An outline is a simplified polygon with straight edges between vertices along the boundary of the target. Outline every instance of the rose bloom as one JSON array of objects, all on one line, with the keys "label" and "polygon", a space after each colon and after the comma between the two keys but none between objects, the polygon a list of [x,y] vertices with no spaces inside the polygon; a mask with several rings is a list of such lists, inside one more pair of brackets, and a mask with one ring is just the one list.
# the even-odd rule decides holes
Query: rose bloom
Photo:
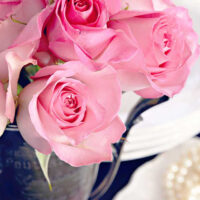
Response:
[{"label": "rose bloom", "polygon": [[[45,38],[43,41],[43,46],[45,45],[44,41],[53,54],[57,57],[65,61],[78,59],[76,52],[77,48],[82,50],[86,54],[92,57],[99,55],[112,39],[115,35],[114,31],[106,27],[106,24],[109,19],[110,14],[113,14],[120,11],[121,5],[120,0],[72,0],[68,1],[64,0],[56,0],[55,3],[51,5],[53,8],[51,16],[47,21],[45,27],[45,33],[43,34]],[[41,58],[40,54],[38,54],[35,56]],[[44,53],[39,49],[40,53]]]},{"label": "rose bloom", "polygon": [[12,47],[15,41],[26,26],[25,25],[39,12],[46,6],[46,2],[43,0],[0,0],[0,55],[0,66],[1,64],[0,73],[0,128],[0,135],[2,134],[7,123],[8,118],[13,123],[15,112],[15,101],[17,94],[17,83],[21,68],[25,65],[29,63],[37,63],[31,58],[35,49],[38,45],[38,42],[33,40],[31,43],[25,43]]},{"label": "rose bloom", "polygon": [[111,15],[118,12],[121,6],[120,1],[114,1],[116,2],[106,0],[98,1],[99,0],[69,1],[58,0],[49,6],[48,6],[28,24],[18,38],[14,45],[17,46],[25,42],[29,43],[36,40],[40,42],[34,56],[39,65],[43,67],[54,64],[59,60],[65,61],[74,60],[80,60],[85,63],[87,67],[94,71],[97,71],[102,69],[108,65],[112,65],[117,71],[123,90],[137,90],[145,87],[149,84],[144,75],[143,77],[144,58],[136,42],[131,39],[122,30],[115,30],[107,27],[107,23]]},{"label": "rose bloom", "polygon": [[[144,73],[149,83],[145,88],[136,91],[140,96],[147,98],[154,98],[166,95],[171,97],[176,94],[182,89],[189,74],[191,66],[198,56],[199,54],[198,36],[194,31],[192,27],[192,22],[185,8],[172,6],[161,11],[122,11],[114,16],[109,23],[109,27],[118,30],[123,30],[131,39],[136,40],[144,56],[145,67],[144,68]],[[159,1],[151,1],[155,3]]]},{"label": "rose bloom", "polygon": [[77,61],[72,61],[61,65],[49,66],[41,69],[33,78],[35,81],[28,85],[22,92],[19,99],[19,109],[17,117],[17,124],[22,135],[29,144],[42,153],[48,154],[54,151],[60,159],[68,163],[73,166],[77,166],[86,165],[103,161],[110,161],[112,158],[112,151],[111,144],[117,142],[125,130],[124,125],[117,115],[119,110],[121,97],[121,89],[115,71],[109,66],[102,70],[97,72],[93,72],[87,69],[85,65]]},{"label": "rose bloom", "polygon": [[99,70],[110,64],[117,70],[118,74],[123,90],[133,89],[132,90],[144,88],[146,85],[146,78],[141,75],[141,69],[143,66],[143,58],[141,54],[138,50],[138,46],[134,41],[129,39],[122,31],[117,31],[107,27],[107,23],[109,19],[110,15],[120,11],[120,1],[112,0],[101,1],[97,0],[85,0],[69,1],[61,0],[56,2],[55,6],[55,10],[46,26],[48,44],[51,52],[59,58],[65,61],[79,59],[87,64],[93,70]]}]

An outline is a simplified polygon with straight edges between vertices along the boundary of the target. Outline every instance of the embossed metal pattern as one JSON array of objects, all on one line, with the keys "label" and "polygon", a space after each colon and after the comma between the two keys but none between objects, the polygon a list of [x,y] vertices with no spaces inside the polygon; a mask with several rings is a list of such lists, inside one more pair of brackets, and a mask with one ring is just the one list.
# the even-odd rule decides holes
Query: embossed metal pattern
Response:
[{"label": "embossed metal pattern", "polygon": [[97,174],[98,169],[97,165],[86,166],[78,168],[72,167],[61,161],[53,154],[50,160],[49,169],[49,174],[53,188],[53,190],[51,193],[41,170],[33,149],[24,141],[15,125],[10,125],[6,130],[4,134],[0,139],[0,200],[87,200],[89,196]]}]

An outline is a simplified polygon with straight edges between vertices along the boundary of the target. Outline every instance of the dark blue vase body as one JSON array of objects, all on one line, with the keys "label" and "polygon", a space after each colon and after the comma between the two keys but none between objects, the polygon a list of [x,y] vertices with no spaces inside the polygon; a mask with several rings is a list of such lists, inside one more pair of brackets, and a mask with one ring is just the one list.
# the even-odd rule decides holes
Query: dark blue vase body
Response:
[{"label": "dark blue vase body", "polygon": [[3,135],[0,139],[0,200],[87,200],[89,196],[94,183],[95,182],[98,169],[97,165],[86,166],[78,168],[72,167],[65,163],[61,161],[53,154],[51,157],[49,164],[49,176],[53,187],[53,191],[51,192],[42,172],[38,161],[35,155],[34,149],[29,146],[23,139],[20,134],[16,126],[12,126],[8,127]]}]

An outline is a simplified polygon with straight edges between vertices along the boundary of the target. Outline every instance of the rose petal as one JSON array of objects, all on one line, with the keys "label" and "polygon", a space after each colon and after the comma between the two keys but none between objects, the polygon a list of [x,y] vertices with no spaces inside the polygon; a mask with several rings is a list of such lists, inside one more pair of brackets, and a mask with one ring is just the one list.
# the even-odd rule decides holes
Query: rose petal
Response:
[{"label": "rose petal", "polygon": [[[35,29],[31,33],[28,24],[24,30],[24,35],[19,37],[14,46],[12,46],[12,49],[9,49],[1,53],[0,56],[1,71],[0,80],[4,81],[5,82],[9,80],[9,84],[8,89],[6,107],[6,114],[11,121],[13,121],[14,117],[15,104],[14,101],[15,95],[17,91],[16,86],[17,88],[17,83],[20,71],[23,66],[28,63],[32,63],[34,61],[30,59],[29,59],[32,55],[39,41],[38,39],[39,39],[41,35],[40,30],[36,31],[37,29],[37,19],[40,19],[39,20],[40,29],[42,29],[42,20],[45,20],[48,15],[50,11],[47,8],[47,12],[46,10],[37,18],[37,16],[30,21],[31,26],[33,25]],[[34,5],[37,7],[33,7],[33,11],[38,11],[37,3]],[[26,15],[26,19],[30,18],[32,12],[30,12]],[[10,56],[10,51],[14,56],[16,58],[10,58],[13,56]],[[17,62],[13,59],[18,58]],[[28,0],[24,2],[28,3],[30,1]],[[26,4],[25,4],[27,6],[31,6]],[[32,36],[29,34],[33,34]],[[41,5],[41,0],[40,3]],[[27,29],[28,26],[28,31]]]},{"label": "rose petal", "polygon": [[21,0],[17,0],[13,1],[14,0],[10,0],[4,1],[6,0],[0,0],[0,20],[4,21],[2,20],[4,20],[12,14],[13,14],[13,13],[18,6],[21,2]]},{"label": "rose petal", "polygon": [[6,127],[8,120],[6,116],[5,117],[5,113],[6,97],[6,93],[4,89],[3,85],[0,81],[0,136],[2,135]]},{"label": "rose petal", "polygon": [[121,7],[121,0],[104,0],[106,5],[107,9],[111,15],[112,15],[120,11]]},{"label": "rose petal", "polygon": [[79,146],[70,146],[62,144],[57,143],[51,144],[53,145],[53,149],[54,151],[60,159],[68,163],[73,166],[77,167],[90,164],[99,163],[103,161],[111,161],[112,159],[112,150],[111,143],[117,142],[120,138],[125,130],[124,124],[118,119],[120,118],[115,118],[108,127],[100,132],[94,133],[89,136],[83,143],[78,145]]},{"label": "rose petal", "polygon": [[157,91],[151,87],[147,87],[149,88],[145,88],[138,91],[136,91],[134,92],[144,98],[158,98],[162,96],[163,96],[163,94]]},{"label": "rose petal", "polygon": [[42,153],[46,154],[50,154],[52,150],[48,142],[43,138],[39,134],[36,130],[30,118],[29,107],[30,102],[33,96],[42,86],[43,85],[45,85],[46,81],[44,80],[39,82],[34,83],[34,87],[32,87],[28,86],[25,88],[23,90],[20,95],[19,102],[19,108],[17,116],[17,124],[21,134],[28,144],[29,144],[34,148],[41,152]]},{"label": "rose petal", "polygon": [[127,67],[129,64],[125,63],[127,64],[122,64],[121,67],[123,67],[124,66],[128,68],[124,70],[123,69],[119,69],[118,71],[118,75],[120,83],[122,86],[123,91],[134,91],[146,88],[147,86],[148,88],[150,84],[149,84],[148,80],[144,74]]},{"label": "rose petal", "polygon": [[135,55],[137,53],[138,49],[137,43],[134,43],[134,41],[129,39],[124,32],[120,30],[121,31],[117,31],[116,35],[114,36],[112,40],[107,46],[107,47],[103,53],[97,58],[97,62],[104,63],[111,63],[116,64],[114,63],[125,62],[131,60]]},{"label": "rose petal", "polygon": [[[13,22],[10,17],[7,19],[0,23],[0,35],[1,41],[0,52],[11,46],[20,33],[26,26],[22,24]],[[19,21],[24,23],[28,23],[31,18],[36,14],[41,11],[44,7],[45,6],[43,0],[23,0],[20,4],[15,11],[13,18]],[[8,5],[6,6],[10,7],[10,5]],[[1,5],[0,3],[0,7],[1,9]],[[35,31],[36,30],[32,31],[35,32]],[[22,39],[25,40],[25,38]],[[23,9],[23,13],[22,11]]]},{"label": "rose petal", "polygon": [[9,52],[6,56],[6,60],[8,64],[9,78],[9,82],[7,91],[6,104],[6,115],[10,120],[12,122],[14,121],[15,109],[15,102],[14,102],[17,97],[17,85],[20,72],[23,66],[28,65],[26,64],[32,63],[36,64],[36,61],[32,59],[27,59],[23,60],[13,52]]},{"label": "rose petal", "polygon": [[[40,39],[42,35],[42,31],[44,23],[51,13],[53,8],[51,7],[47,7],[41,12],[33,17],[23,30],[14,43],[11,47],[21,46],[26,44],[35,43],[33,44],[37,47],[39,47],[35,45],[39,45],[39,39]],[[30,6],[29,7],[30,9]]]},{"label": "rose petal", "polygon": [[99,137],[106,137],[108,141],[112,142],[110,143],[115,143],[119,141],[121,139],[122,135],[126,130],[126,128],[124,124],[118,116],[116,117],[115,117],[111,123],[103,130],[101,131],[97,131],[99,132],[94,134],[98,134]]},{"label": "rose petal", "polygon": [[[33,98],[29,105],[29,113],[32,113],[31,118],[32,123],[35,125],[36,131],[37,129],[41,136],[48,140],[51,145],[51,142],[57,142],[64,143],[68,145],[74,144],[75,143],[73,139],[70,138],[66,135],[64,133],[60,128],[53,118],[47,112],[39,102]],[[33,110],[33,109],[36,109],[34,113]]]},{"label": "rose petal", "polygon": [[[46,111],[41,104],[38,99],[38,97],[43,90],[48,86],[47,80],[45,80],[45,82],[39,80],[29,84],[26,88],[26,94],[33,97],[29,103],[29,113],[31,113],[30,118],[36,130],[41,137],[48,141],[52,140],[60,142],[71,143],[75,142],[63,134],[63,131],[59,128],[55,121],[48,115]],[[28,93],[28,89],[30,90]],[[34,93],[31,92],[34,91]]]},{"label": "rose petal", "polygon": [[105,115],[104,116],[104,123],[102,124],[102,128],[107,124],[111,122],[117,114],[119,110],[121,101],[121,89],[116,72],[112,67],[108,66],[103,69],[103,70],[96,72],[92,72],[90,71],[86,68],[81,71],[81,73],[77,73],[76,78],[80,80],[87,85],[88,89],[98,101],[98,102],[106,111]]},{"label": "rose petal", "polygon": [[114,37],[115,33],[112,29],[107,29],[97,30],[93,29],[95,30],[81,31],[81,34],[77,38],[75,42],[86,54],[92,58],[93,58],[99,55],[107,46],[112,39]]},{"label": "rose petal", "polygon": [[[64,129],[63,130],[66,136],[68,136],[72,138],[78,143],[81,141],[100,125],[103,120],[105,120],[105,112],[104,105],[101,104],[100,105],[96,96],[92,94],[92,91],[87,92],[88,88],[88,86],[85,87],[87,88],[82,88],[77,89],[78,94],[82,95],[85,99],[87,104],[87,113],[85,116],[84,121],[85,122],[80,125],[81,126]],[[59,82],[64,77],[76,76],[77,73],[81,73],[83,77],[82,70],[87,67],[82,64],[83,63],[77,62],[68,62],[63,65],[57,66],[52,66],[44,68],[43,68],[36,74],[34,78],[39,78],[53,74],[49,79],[48,81],[49,85],[46,88],[40,95],[40,101],[44,106],[47,110],[49,110],[49,106],[52,99],[52,94],[53,96],[54,89],[53,89],[56,84],[56,82]],[[76,89],[75,85],[72,87],[75,87]],[[84,81],[83,84],[85,84]]]}]

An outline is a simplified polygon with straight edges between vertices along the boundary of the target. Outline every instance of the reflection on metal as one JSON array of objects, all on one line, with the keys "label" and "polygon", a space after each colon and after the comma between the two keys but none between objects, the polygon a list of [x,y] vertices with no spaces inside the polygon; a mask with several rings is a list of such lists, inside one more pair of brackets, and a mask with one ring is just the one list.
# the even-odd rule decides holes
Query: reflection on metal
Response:
[{"label": "reflection on metal", "polygon": [[123,135],[123,139],[118,143],[113,145],[113,161],[110,168],[108,173],[102,182],[92,193],[90,197],[90,200],[97,200],[102,197],[109,188],[113,181],[118,171],[120,164],[120,160],[124,145],[132,127],[136,124],[140,122],[142,119],[141,114],[147,110],[153,107],[162,103],[166,102],[169,98],[165,96],[162,97],[157,99],[141,99],[138,103],[131,111],[126,122],[126,131]]},{"label": "reflection on metal", "polygon": [[44,177],[33,148],[31,147],[24,141],[19,132],[16,125],[9,125],[2,137],[0,139],[0,200],[69,200],[88,200],[90,193],[96,179],[97,174],[98,170],[98,165],[94,165],[86,166],[78,168],[72,167],[61,161],[53,154],[50,160],[49,167],[49,175],[53,187],[53,191],[51,193],[49,190],[48,184]]}]

